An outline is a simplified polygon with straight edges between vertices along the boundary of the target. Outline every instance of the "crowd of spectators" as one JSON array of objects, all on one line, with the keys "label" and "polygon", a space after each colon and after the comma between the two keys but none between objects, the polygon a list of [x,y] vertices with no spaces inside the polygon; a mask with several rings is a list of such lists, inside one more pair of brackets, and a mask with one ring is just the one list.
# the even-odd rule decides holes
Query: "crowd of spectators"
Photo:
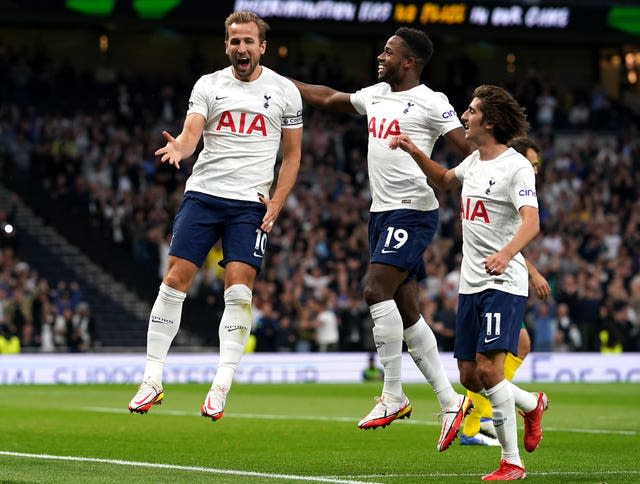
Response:
[{"label": "crowd of spectators", "polygon": [[97,334],[97,328],[88,303],[84,300],[82,291],[77,281],[60,279],[53,285],[25,260],[20,257],[20,238],[16,233],[17,196],[13,194],[5,207],[0,207],[0,354],[13,354],[25,351],[59,352],[63,351],[76,352],[84,352],[100,344]]},{"label": "crowd of spectators", "polygon": [[[155,294],[164,269],[172,219],[181,200],[191,163],[183,163],[180,170],[159,163],[152,154],[161,143],[160,131],[179,132],[186,108],[187,87],[176,82],[76,73],[69,64],[57,65],[39,53],[30,55],[0,45],[0,157],[12,162],[2,164],[3,178],[12,181],[26,200],[82,248],[119,276],[144,298]],[[526,323],[533,336],[533,351],[640,351],[640,148],[637,118],[599,88],[573,92],[532,70],[524,77],[503,82],[526,108],[533,127],[532,136],[542,147],[542,161],[538,182],[542,232],[525,252],[552,286],[552,301],[542,302],[530,296]],[[256,351],[372,351],[371,320],[362,296],[362,282],[368,259],[367,224],[370,199],[366,166],[367,129],[363,118],[306,110],[302,163],[299,179],[269,239],[268,255],[254,291]],[[436,333],[442,350],[452,349],[461,243],[457,194],[440,191],[441,219],[437,237],[424,256],[429,276],[421,288],[423,313]],[[222,308],[220,248],[214,247],[189,295],[204,309],[182,319],[185,327],[205,327],[215,343],[215,324]],[[289,74],[349,91],[355,87],[327,72],[312,66]],[[438,144],[433,158],[450,167],[460,158],[448,145]],[[27,345],[37,336],[43,346],[44,318],[35,325],[31,335],[21,334]],[[33,293],[57,294],[32,275]],[[559,143],[558,128],[569,129],[572,136]],[[3,254],[3,273],[12,273]]]},{"label": "crowd of spectators", "polygon": [[0,248],[0,354],[15,354],[26,350],[48,352],[84,352],[99,343],[96,337],[96,327],[88,304],[84,301],[81,289],[75,281],[68,282],[61,280],[53,286],[26,262],[18,257],[13,247],[5,245]]}]

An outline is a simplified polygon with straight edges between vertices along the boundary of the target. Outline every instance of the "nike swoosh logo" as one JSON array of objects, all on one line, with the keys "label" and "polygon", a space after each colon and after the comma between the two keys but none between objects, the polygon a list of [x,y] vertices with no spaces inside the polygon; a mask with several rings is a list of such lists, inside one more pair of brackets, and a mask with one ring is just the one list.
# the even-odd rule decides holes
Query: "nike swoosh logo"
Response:
[{"label": "nike swoosh logo", "polygon": [[227,98],[229,96],[217,96],[216,95],[215,100],[219,100]]},{"label": "nike swoosh logo", "polygon": [[151,318],[151,322],[161,324],[173,324],[173,321],[162,318],[156,316],[152,316]]},{"label": "nike swoosh logo", "polygon": [[372,101],[371,104],[376,104],[382,102],[380,101]]},{"label": "nike swoosh logo", "polygon": [[144,402],[152,393],[146,394],[143,398],[138,401],[134,402],[137,406],[138,405]]},{"label": "nike swoosh logo", "polygon": [[484,339],[484,343],[487,344],[491,343],[499,339],[501,337],[497,336],[499,337],[490,338],[486,338]]},{"label": "nike swoosh logo", "polygon": [[254,251],[254,254],[253,252],[254,257],[263,258],[264,256],[260,254],[259,254]]},{"label": "nike swoosh logo", "polygon": [[212,412],[220,413],[221,412],[217,412],[215,408],[211,406],[211,405],[208,401],[207,404],[207,410],[211,411]]},{"label": "nike swoosh logo", "polygon": [[397,253],[397,250],[391,250],[383,249],[382,248],[381,253],[385,254],[392,253]]}]

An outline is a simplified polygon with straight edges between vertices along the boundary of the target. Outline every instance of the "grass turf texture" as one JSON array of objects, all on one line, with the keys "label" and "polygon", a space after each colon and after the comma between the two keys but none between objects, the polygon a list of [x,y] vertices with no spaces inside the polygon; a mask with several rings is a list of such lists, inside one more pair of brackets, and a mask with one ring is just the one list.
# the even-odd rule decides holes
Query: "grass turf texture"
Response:
[{"label": "grass turf texture", "polygon": [[[500,450],[496,448],[460,446],[458,440],[443,454],[435,450],[439,432],[437,401],[428,385],[404,385],[414,407],[413,416],[383,429],[363,431],[356,427],[357,421],[371,409],[382,384],[234,385],[228,399],[224,417],[217,423],[199,416],[199,409],[208,387],[201,385],[166,385],[164,404],[152,408],[148,415],[129,414],[126,406],[136,389],[133,385],[23,386],[0,386],[0,482],[40,483],[195,482],[241,483],[284,482],[364,482],[393,483],[442,482],[453,483],[480,482],[480,476],[497,468]],[[550,406],[543,423],[544,439],[536,452],[529,454],[522,447],[522,419],[518,416],[520,447],[530,482],[566,483],[640,483],[640,422],[639,418],[640,384],[549,384],[539,385],[549,396]],[[521,385],[532,392],[539,386]]]}]

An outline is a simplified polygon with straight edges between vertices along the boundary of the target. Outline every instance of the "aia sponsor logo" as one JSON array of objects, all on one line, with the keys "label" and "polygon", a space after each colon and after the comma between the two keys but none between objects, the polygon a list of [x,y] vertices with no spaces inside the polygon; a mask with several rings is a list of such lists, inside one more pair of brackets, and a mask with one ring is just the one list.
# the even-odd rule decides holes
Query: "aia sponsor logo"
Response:
[{"label": "aia sponsor logo", "polygon": [[391,136],[397,136],[401,134],[400,127],[398,119],[392,119],[388,121],[385,117],[378,121],[376,117],[372,117],[368,124],[368,131],[371,136],[375,138],[385,139]]},{"label": "aia sponsor logo", "polygon": [[461,202],[461,218],[465,220],[474,221],[478,220],[485,223],[490,224],[489,214],[483,201],[481,200],[473,200],[469,198],[465,199],[463,198]]},{"label": "aia sponsor logo", "polygon": [[225,111],[221,115],[215,130],[218,131],[228,131],[232,133],[251,135],[252,134],[257,134],[265,137],[267,136],[266,121],[263,115],[259,113],[257,114],[247,113],[241,112],[241,113]]}]

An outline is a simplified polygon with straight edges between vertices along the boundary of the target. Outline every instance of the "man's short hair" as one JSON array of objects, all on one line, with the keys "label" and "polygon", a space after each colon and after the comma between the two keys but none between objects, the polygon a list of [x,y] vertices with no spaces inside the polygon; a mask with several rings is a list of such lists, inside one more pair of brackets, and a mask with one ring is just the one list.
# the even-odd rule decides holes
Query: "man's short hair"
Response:
[{"label": "man's short hair", "polygon": [[260,42],[264,42],[266,39],[266,33],[270,28],[266,21],[253,12],[245,12],[241,11],[239,12],[234,12],[227,17],[225,21],[225,40],[228,40],[228,29],[233,24],[239,24],[254,23],[257,25],[259,32],[259,38]]},{"label": "man's short hair", "polygon": [[404,41],[408,48],[412,57],[424,67],[429,61],[432,56],[434,50],[432,41],[424,31],[417,29],[406,27],[400,27],[395,31],[394,35],[399,37]]}]

